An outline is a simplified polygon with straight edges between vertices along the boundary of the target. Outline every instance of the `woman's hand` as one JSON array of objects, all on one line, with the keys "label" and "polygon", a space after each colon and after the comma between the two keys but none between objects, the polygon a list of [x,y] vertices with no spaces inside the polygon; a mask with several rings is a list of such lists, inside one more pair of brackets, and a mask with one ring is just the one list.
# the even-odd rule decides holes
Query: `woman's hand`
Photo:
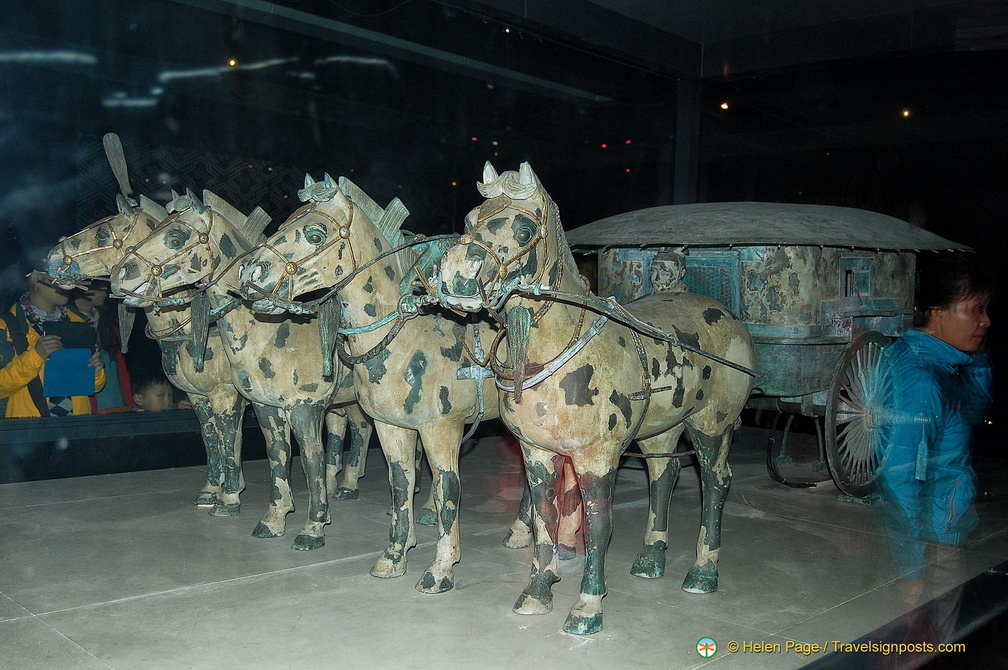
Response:
[{"label": "woman's hand", "polygon": [[96,371],[104,369],[104,362],[100,352],[96,350],[90,358],[89,362],[89,366],[95,369]]},{"label": "woman's hand", "polygon": [[56,335],[48,335],[40,337],[35,346],[35,350],[40,357],[44,360],[48,359],[53,352],[63,349],[63,345],[60,337]]}]

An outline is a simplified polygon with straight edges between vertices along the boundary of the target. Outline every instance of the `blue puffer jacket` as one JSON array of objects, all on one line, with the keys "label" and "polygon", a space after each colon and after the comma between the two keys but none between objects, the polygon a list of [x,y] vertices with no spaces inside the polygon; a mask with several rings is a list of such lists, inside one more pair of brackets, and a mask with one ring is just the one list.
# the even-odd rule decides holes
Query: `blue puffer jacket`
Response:
[{"label": "blue puffer jacket", "polygon": [[911,330],[886,350],[884,362],[888,376],[894,385],[886,403],[890,420],[883,433],[889,454],[880,474],[880,485],[889,502],[884,506],[886,527],[890,534],[892,556],[897,571],[906,578],[922,578],[926,540],[961,546],[978,521],[973,504],[976,492],[976,477],[971,464],[972,425],[982,420],[991,400],[991,369],[988,354],[968,355],[937,338],[916,330]]}]

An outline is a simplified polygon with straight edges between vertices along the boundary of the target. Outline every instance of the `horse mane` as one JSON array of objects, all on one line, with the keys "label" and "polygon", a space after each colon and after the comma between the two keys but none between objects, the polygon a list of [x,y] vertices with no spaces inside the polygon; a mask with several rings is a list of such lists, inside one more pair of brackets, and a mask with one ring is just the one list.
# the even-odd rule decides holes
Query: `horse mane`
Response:
[{"label": "horse mane", "polygon": [[[409,239],[401,228],[402,224],[409,215],[409,211],[397,197],[392,200],[386,208],[382,209],[376,202],[354,183],[345,177],[341,176],[338,183],[340,191],[372,221],[379,229],[385,238],[393,247],[401,245]],[[406,271],[415,262],[415,255],[410,249],[403,249],[395,255],[399,266],[400,274],[405,275]]]},{"label": "horse mane", "polygon": [[141,210],[159,221],[163,221],[168,215],[166,208],[143,194],[141,194],[139,198],[139,206]]},{"label": "horse mane", "polygon": [[203,196],[204,204],[218,212],[228,219],[249,246],[254,245],[263,238],[263,231],[272,218],[258,205],[249,216],[245,216],[235,207],[219,196],[208,190],[204,190]]}]

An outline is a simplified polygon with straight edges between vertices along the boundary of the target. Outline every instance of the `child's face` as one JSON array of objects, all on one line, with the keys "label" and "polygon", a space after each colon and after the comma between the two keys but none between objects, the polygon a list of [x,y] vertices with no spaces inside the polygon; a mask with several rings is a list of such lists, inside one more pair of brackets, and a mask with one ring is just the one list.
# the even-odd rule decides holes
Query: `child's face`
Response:
[{"label": "child's face", "polygon": [[136,404],[146,411],[157,412],[166,410],[172,405],[173,397],[173,392],[171,386],[167,383],[152,384],[148,389],[141,393],[135,393],[133,397]]}]

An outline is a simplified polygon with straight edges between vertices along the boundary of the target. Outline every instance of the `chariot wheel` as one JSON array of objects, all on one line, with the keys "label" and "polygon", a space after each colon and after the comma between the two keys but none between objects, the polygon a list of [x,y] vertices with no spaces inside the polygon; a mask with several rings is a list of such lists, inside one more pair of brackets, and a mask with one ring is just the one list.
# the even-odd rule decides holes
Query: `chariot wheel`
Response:
[{"label": "chariot wheel", "polygon": [[889,338],[875,331],[869,331],[858,337],[844,352],[838,362],[828,391],[825,412],[826,432],[825,437],[827,462],[835,483],[842,492],[853,497],[864,498],[876,489],[878,475],[888,456],[888,446],[882,438],[880,420],[883,413],[884,399],[891,390],[892,383],[880,365],[884,351],[890,342]]}]

